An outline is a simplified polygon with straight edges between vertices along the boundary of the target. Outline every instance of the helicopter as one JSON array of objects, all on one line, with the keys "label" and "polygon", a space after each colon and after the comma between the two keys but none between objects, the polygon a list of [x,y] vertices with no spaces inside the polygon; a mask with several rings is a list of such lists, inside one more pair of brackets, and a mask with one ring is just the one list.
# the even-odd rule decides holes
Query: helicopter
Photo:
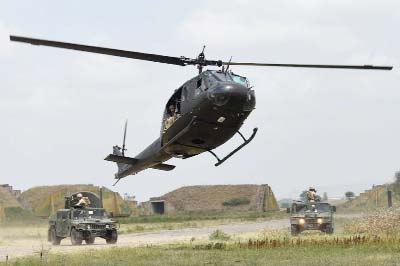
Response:
[{"label": "helicopter", "polygon": [[[255,92],[246,77],[234,73],[230,70],[230,66],[251,66],[340,69],[383,70],[391,70],[393,66],[353,65],[284,64],[222,61],[206,59],[204,52],[205,46],[196,58],[176,57],[115,49],[71,43],[24,37],[11,35],[9,40],[24,43],[109,55],[181,66],[195,65],[198,70],[198,75],[187,81],[177,89],[173,93],[165,104],[159,137],[145,149],[135,157],[125,156],[126,145],[127,122],[125,123],[122,146],[113,145],[113,153],[108,155],[105,160],[117,163],[118,171],[115,175],[116,183],[122,178],[130,175],[134,175],[149,168],[167,171],[173,170],[176,166],[164,163],[173,157],[185,159],[207,152],[216,158],[215,166],[220,165],[252,141],[256,134],[258,129],[254,128],[252,134],[247,138],[239,131],[245,120],[255,108],[256,102]],[[243,143],[221,159],[213,150],[227,142],[237,133],[242,139]],[[213,66],[222,68],[217,70],[202,70],[207,66]]]}]

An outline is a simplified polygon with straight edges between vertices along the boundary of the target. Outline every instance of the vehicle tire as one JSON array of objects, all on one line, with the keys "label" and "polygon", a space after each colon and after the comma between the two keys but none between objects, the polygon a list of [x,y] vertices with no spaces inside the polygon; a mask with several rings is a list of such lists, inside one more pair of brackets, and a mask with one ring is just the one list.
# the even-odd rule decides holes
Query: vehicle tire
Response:
[{"label": "vehicle tire", "polygon": [[297,236],[299,234],[299,230],[297,225],[293,224],[291,226],[291,235],[293,236]]},{"label": "vehicle tire", "polygon": [[81,245],[83,240],[83,238],[82,233],[78,231],[74,228],[71,231],[71,241],[72,245]]},{"label": "vehicle tire", "polygon": [[106,239],[106,243],[109,244],[115,244],[117,243],[118,235],[117,230],[113,230],[111,231],[106,235],[108,235]]},{"label": "vehicle tire", "polygon": [[94,244],[95,240],[95,237],[91,237],[87,239],[85,239],[85,243],[88,245],[90,245]]},{"label": "vehicle tire", "polygon": [[331,226],[333,225],[328,224],[330,225],[326,225],[325,232],[325,233],[329,234],[333,234],[334,230],[335,229]]},{"label": "vehicle tire", "polygon": [[56,235],[56,231],[54,227],[53,226],[50,230],[50,238],[52,245],[60,245],[61,239],[63,238],[61,238]]}]

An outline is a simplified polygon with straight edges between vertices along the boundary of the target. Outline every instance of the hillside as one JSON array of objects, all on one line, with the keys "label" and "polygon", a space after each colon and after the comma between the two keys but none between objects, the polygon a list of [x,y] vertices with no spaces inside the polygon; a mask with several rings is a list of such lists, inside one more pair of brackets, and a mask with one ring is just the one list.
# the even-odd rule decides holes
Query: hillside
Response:
[{"label": "hillside", "polygon": [[268,185],[250,185],[214,185],[192,186],[182,187],[157,198],[153,198],[149,201],[152,202],[163,201],[165,206],[165,212],[170,214],[178,212],[205,211],[222,211],[226,210],[245,211],[257,211],[259,212],[273,210],[277,210],[278,206],[274,195],[271,189]]},{"label": "hillside", "polygon": [[[58,209],[64,208],[65,197],[77,191],[89,191],[99,195],[100,187],[88,184],[88,185],[77,184],[75,185],[66,185],[46,186],[42,186],[31,188],[22,193],[19,199],[23,206],[31,210],[38,216],[48,216]],[[129,214],[129,209],[120,195],[104,187],[103,192],[103,206],[110,212],[112,212],[117,215],[125,214]]]},{"label": "hillside", "polygon": [[6,189],[2,187],[0,187],[0,206],[4,208],[11,207],[19,207],[21,206],[16,197],[16,196],[11,193]]},{"label": "hillside", "polygon": [[351,200],[346,202],[339,207],[342,209],[352,210],[367,209],[372,209],[386,207],[388,206],[388,192],[387,194],[388,189],[393,191],[396,193],[392,193],[392,201],[394,207],[400,207],[400,194],[395,192],[398,190],[394,184],[386,184],[384,185],[378,185],[371,188],[365,191],[358,196]]}]

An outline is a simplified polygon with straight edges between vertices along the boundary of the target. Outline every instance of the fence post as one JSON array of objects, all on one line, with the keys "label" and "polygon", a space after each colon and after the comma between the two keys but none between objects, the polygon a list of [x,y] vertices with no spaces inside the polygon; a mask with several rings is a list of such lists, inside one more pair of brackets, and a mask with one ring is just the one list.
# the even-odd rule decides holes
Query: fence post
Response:
[{"label": "fence post", "polygon": [[392,191],[390,190],[387,191],[388,201],[388,206],[389,208],[392,207]]}]

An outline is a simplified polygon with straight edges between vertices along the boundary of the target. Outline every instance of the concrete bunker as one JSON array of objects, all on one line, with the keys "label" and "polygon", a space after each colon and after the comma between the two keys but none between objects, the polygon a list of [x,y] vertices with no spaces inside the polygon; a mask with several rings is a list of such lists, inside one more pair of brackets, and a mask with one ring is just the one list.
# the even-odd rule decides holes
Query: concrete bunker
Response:
[{"label": "concrete bunker", "polygon": [[152,213],[156,214],[160,214],[160,215],[165,213],[165,200],[154,200],[150,202],[152,210]]}]

